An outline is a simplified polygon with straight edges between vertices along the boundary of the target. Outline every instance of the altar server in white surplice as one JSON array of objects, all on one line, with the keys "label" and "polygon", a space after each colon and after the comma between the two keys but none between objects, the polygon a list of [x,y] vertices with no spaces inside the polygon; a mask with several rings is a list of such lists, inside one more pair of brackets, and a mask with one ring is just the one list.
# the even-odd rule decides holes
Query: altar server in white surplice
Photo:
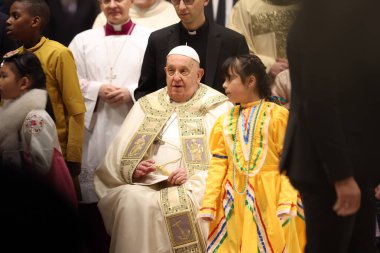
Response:
[{"label": "altar server in white surplice", "polygon": [[231,107],[225,95],[199,82],[204,72],[199,66],[199,57],[195,50],[187,46],[177,46],[169,52],[165,69],[167,86],[141,98],[135,104],[109,148],[105,157],[95,176],[95,187],[100,198],[98,206],[108,233],[111,237],[110,253],[138,253],[205,252],[205,240],[209,229],[196,219],[205,184],[210,157],[208,141],[212,126],[217,118]]},{"label": "altar server in white surplice", "polygon": [[140,74],[141,67],[150,31],[137,25],[130,19],[129,12],[133,0],[124,0],[120,1],[100,0],[100,6],[108,21],[105,26],[92,29],[82,32],[75,37],[69,46],[75,58],[82,91],[87,110],[85,116],[85,132],[82,161],[82,172],[80,176],[83,203],[94,203],[98,201],[94,190],[93,179],[94,171],[104,156],[107,148],[123,122],[134,102],[133,93],[137,85]]}]

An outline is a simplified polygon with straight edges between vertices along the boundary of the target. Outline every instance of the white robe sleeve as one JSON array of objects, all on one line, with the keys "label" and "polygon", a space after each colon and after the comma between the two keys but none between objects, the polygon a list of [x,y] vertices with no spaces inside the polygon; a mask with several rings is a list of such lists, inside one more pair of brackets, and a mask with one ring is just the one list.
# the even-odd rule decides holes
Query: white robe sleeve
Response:
[{"label": "white robe sleeve", "polygon": [[90,131],[92,127],[92,122],[97,102],[99,91],[102,84],[101,82],[93,80],[89,80],[88,76],[87,68],[87,64],[84,56],[85,48],[85,42],[83,42],[83,36],[78,35],[80,36],[76,36],[70,44],[69,47],[73,54],[75,61],[77,69],[78,79],[79,77],[81,91],[83,96],[86,108],[85,118],[84,123],[86,129]]},{"label": "white robe sleeve", "polygon": [[54,148],[60,150],[56,132],[56,128],[54,122],[45,110],[33,110],[29,112],[24,121],[21,131],[21,136],[24,149],[30,152],[31,157],[34,167],[38,173],[43,174],[47,174],[51,168]]}]

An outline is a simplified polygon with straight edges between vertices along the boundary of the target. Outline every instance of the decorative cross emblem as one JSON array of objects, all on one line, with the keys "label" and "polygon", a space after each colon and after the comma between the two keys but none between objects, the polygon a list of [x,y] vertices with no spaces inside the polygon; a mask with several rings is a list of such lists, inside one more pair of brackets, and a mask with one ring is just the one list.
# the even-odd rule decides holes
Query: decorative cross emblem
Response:
[{"label": "decorative cross emblem", "polygon": [[110,84],[113,82],[111,81],[117,78],[116,74],[114,74],[113,69],[111,66],[110,71],[108,76],[106,76],[106,77]]}]

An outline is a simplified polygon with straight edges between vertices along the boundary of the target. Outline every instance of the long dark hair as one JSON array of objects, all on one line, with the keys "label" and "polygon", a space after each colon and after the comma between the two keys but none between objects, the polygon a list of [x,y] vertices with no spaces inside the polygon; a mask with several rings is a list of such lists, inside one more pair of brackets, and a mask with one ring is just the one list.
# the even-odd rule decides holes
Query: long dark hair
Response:
[{"label": "long dark hair", "polygon": [[240,76],[241,79],[244,83],[252,74],[256,79],[257,89],[260,97],[269,100],[271,96],[270,80],[268,75],[266,72],[266,67],[262,62],[259,57],[253,54],[247,54],[245,55],[235,56],[227,58],[223,64],[222,69],[224,75],[226,79],[231,79],[231,74],[235,73]]}]

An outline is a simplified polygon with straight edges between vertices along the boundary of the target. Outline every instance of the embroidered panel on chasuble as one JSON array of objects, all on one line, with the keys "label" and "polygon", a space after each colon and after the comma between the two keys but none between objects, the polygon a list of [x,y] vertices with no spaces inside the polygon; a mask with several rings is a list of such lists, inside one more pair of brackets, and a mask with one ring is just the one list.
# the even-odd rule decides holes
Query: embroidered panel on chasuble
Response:
[{"label": "embroidered panel on chasuble", "polygon": [[287,58],[286,53],[286,41],[289,29],[294,20],[296,16],[296,11],[293,6],[288,9],[282,9],[285,7],[282,7],[277,10],[267,11],[269,12],[263,12],[256,15],[251,15],[251,25],[252,32],[255,36],[274,32],[275,36],[276,45],[277,57],[282,58]]}]

